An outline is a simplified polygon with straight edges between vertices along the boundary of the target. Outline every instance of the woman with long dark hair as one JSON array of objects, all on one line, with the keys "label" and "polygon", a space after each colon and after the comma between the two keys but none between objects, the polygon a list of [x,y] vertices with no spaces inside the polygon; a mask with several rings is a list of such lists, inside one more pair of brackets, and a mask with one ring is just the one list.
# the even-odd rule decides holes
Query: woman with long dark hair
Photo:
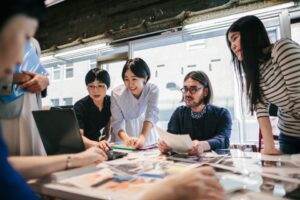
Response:
[{"label": "woman with long dark hair", "polygon": [[[226,34],[227,43],[231,51],[236,72],[241,84],[243,92],[245,92],[247,97],[249,108],[252,115],[255,110],[258,119],[259,125],[261,129],[264,141],[264,148],[262,153],[269,154],[280,154],[280,152],[287,154],[300,153],[300,48],[298,44],[289,39],[282,39],[271,45],[266,29],[260,19],[255,16],[246,16],[237,20],[231,25]],[[276,105],[279,109],[278,113],[279,119],[278,126],[281,132],[279,136],[280,151],[275,148],[268,109],[270,104]]]}]

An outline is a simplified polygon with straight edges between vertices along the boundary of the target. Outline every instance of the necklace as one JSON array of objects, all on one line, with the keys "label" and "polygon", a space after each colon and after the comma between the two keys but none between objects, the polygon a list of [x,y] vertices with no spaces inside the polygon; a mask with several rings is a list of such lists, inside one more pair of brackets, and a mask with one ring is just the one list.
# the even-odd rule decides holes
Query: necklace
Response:
[{"label": "necklace", "polygon": [[206,106],[201,110],[203,111],[197,112],[193,112],[191,109],[191,115],[192,119],[199,119],[203,117],[203,116],[206,112]]}]

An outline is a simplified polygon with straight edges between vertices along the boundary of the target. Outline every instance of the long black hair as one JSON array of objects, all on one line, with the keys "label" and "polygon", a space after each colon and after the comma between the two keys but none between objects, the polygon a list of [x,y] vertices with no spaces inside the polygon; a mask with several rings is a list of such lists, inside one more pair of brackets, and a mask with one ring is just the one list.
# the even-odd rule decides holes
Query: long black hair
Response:
[{"label": "long black hair", "polygon": [[[267,32],[263,24],[259,18],[255,16],[246,16],[239,19],[233,23],[227,31],[226,36],[227,43],[232,55],[232,60],[234,64],[236,74],[241,84],[242,92],[245,92],[247,97],[249,108],[250,109],[252,116],[255,109],[255,106],[257,103],[262,101],[261,93],[259,85],[259,65],[265,62],[271,57],[270,52],[264,54],[263,50],[271,45]],[[229,32],[240,32],[240,49],[244,58],[240,62],[234,53],[231,48],[231,44],[228,38]]]}]

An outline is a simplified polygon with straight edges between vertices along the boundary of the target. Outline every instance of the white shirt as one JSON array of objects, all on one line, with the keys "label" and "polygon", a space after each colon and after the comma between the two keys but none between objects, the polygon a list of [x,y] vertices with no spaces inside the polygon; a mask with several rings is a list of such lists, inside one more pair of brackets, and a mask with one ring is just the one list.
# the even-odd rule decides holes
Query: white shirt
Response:
[{"label": "white shirt", "polygon": [[115,134],[117,142],[121,141],[117,133],[121,130],[125,130],[128,135],[132,137],[139,137],[143,126],[144,121],[148,121],[152,123],[153,127],[151,131],[146,139],[145,145],[148,145],[156,143],[158,138],[157,135],[156,130],[154,127],[158,120],[159,109],[158,108],[158,102],[159,90],[157,86],[151,83],[147,83],[144,87],[141,96],[137,98],[123,85],[119,86],[112,91],[111,98],[111,102],[112,124],[113,134]]}]

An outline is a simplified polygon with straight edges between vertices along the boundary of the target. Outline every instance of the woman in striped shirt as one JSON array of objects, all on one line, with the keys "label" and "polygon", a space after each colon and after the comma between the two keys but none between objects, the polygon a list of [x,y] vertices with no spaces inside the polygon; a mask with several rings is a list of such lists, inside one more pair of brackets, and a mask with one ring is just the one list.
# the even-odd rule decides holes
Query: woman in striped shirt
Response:
[{"label": "woman in striped shirt", "polygon": [[[280,154],[280,152],[287,154],[300,153],[300,48],[298,44],[289,39],[283,39],[271,44],[264,26],[262,22],[255,16],[247,16],[239,19],[231,25],[226,34],[227,42],[232,54],[234,65],[242,86],[242,90],[246,92],[250,110],[252,114],[255,110],[264,140],[264,148],[262,153],[267,154]],[[278,126],[281,132],[279,136],[280,151],[275,148],[270,121],[268,112],[269,104],[274,104],[279,108],[278,115],[279,119]]]}]

